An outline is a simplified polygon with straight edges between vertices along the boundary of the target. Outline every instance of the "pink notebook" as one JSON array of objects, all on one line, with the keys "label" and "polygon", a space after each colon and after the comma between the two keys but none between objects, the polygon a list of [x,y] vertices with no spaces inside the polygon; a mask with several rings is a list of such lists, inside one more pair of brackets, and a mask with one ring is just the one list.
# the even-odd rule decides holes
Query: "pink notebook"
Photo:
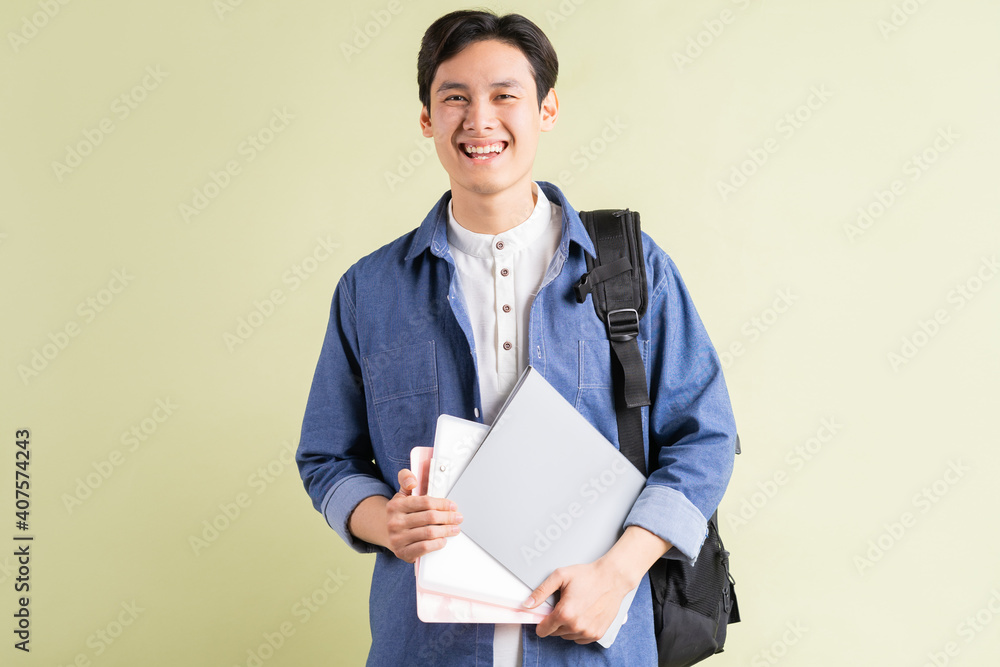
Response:
[{"label": "pink notebook", "polygon": [[[416,594],[418,618],[423,622],[470,623],[520,623],[539,624],[552,609],[547,603],[533,610],[527,610],[499,605],[453,595],[446,595],[426,590],[417,584]],[[433,447],[416,447],[411,450],[411,461],[410,468],[417,478],[417,486],[412,495],[426,495],[430,464],[433,453]],[[420,558],[415,562],[415,573],[419,579]]]}]

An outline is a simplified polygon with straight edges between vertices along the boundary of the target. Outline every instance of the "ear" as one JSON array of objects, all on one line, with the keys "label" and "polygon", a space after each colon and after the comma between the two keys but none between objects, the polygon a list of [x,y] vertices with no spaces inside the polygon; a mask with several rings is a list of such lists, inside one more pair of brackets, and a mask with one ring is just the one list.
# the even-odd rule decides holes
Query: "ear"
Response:
[{"label": "ear", "polygon": [[422,106],[419,118],[421,129],[423,136],[429,138],[433,138],[433,130],[428,110],[426,106]]},{"label": "ear", "polygon": [[540,111],[540,131],[550,131],[553,127],[558,116],[558,109],[559,105],[557,96],[554,88],[551,88],[545,98],[543,99]]}]

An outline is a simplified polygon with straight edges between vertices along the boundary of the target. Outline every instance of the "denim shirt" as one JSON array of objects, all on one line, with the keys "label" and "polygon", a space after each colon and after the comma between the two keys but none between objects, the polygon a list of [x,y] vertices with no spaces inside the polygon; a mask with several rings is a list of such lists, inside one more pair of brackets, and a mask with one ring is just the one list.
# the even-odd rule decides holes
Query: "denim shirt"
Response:
[{"label": "denim shirt", "polygon": [[[448,191],[416,229],[359,260],[342,277],[333,296],[330,319],[308,399],[296,459],[309,497],[331,526],[355,551],[376,553],[369,603],[372,642],[368,666],[492,664],[492,624],[427,624],[416,618],[414,566],[397,558],[388,550],[357,539],[347,529],[348,517],[360,501],[372,495],[392,496],[398,489],[397,472],[408,467],[411,448],[432,445],[436,420],[441,413],[482,421],[473,333],[447,240]],[[694,561],[707,533],[707,519],[719,505],[733,469],[736,429],[720,362],[674,263],[646,234],[642,237],[649,292],[647,312],[640,322],[639,343],[652,405],[641,410],[647,466],[650,438],[661,445],[659,460],[623,526],[639,525],[674,545],[664,557]],[[610,343],[590,300],[577,304],[572,285],[587,271],[585,253],[594,254],[594,246],[576,212],[556,185],[538,180],[548,198],[562,206],[562,237],[529,312],[529,362],[612,443],[619,445],[611,375]],[[552,637],[538,638],[532,625],[523,625],[524,665],[656,665],[656,653],[648,575],[644,575],[624,626],[610,649]]]}]

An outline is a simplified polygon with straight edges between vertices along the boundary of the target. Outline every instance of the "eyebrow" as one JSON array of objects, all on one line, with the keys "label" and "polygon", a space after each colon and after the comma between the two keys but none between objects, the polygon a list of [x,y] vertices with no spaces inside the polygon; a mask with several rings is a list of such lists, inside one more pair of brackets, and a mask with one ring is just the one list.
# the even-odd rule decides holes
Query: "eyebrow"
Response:
[{"label": "eyebrow", "polygon": [[[455,81],[450,81],[446,80],[437,88],[436,92],[440,93],[452,90],[457,90],[466,91],[469,89],[467,85],[463,83]],[[524,89],[517,80],[508,79],[491,83],[491,89],[502,88],[511,88]]]}]

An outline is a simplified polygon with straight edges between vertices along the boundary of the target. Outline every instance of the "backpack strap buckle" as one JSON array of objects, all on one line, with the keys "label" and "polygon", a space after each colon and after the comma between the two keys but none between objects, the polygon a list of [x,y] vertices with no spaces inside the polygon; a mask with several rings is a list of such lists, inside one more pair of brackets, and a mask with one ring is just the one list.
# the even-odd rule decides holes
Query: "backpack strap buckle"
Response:
[{"label": "backpack strap buckle", "polygon": [[629,257],[622,257],[611,262],[594,267],[574,284],[574,290],[577,302],[582,304],[586,299],[587,294],[593,292],[599,284],[621,274],[632,270],[632,265]]},{"label": "backpack strap buckle", "polygon": [[633,308],[624,308],[613,310],[608,312],[606,318],[606,325],[609,339],[615,342],[627,342],[636,338],[639,332],[639,316],[637,310]]}]

